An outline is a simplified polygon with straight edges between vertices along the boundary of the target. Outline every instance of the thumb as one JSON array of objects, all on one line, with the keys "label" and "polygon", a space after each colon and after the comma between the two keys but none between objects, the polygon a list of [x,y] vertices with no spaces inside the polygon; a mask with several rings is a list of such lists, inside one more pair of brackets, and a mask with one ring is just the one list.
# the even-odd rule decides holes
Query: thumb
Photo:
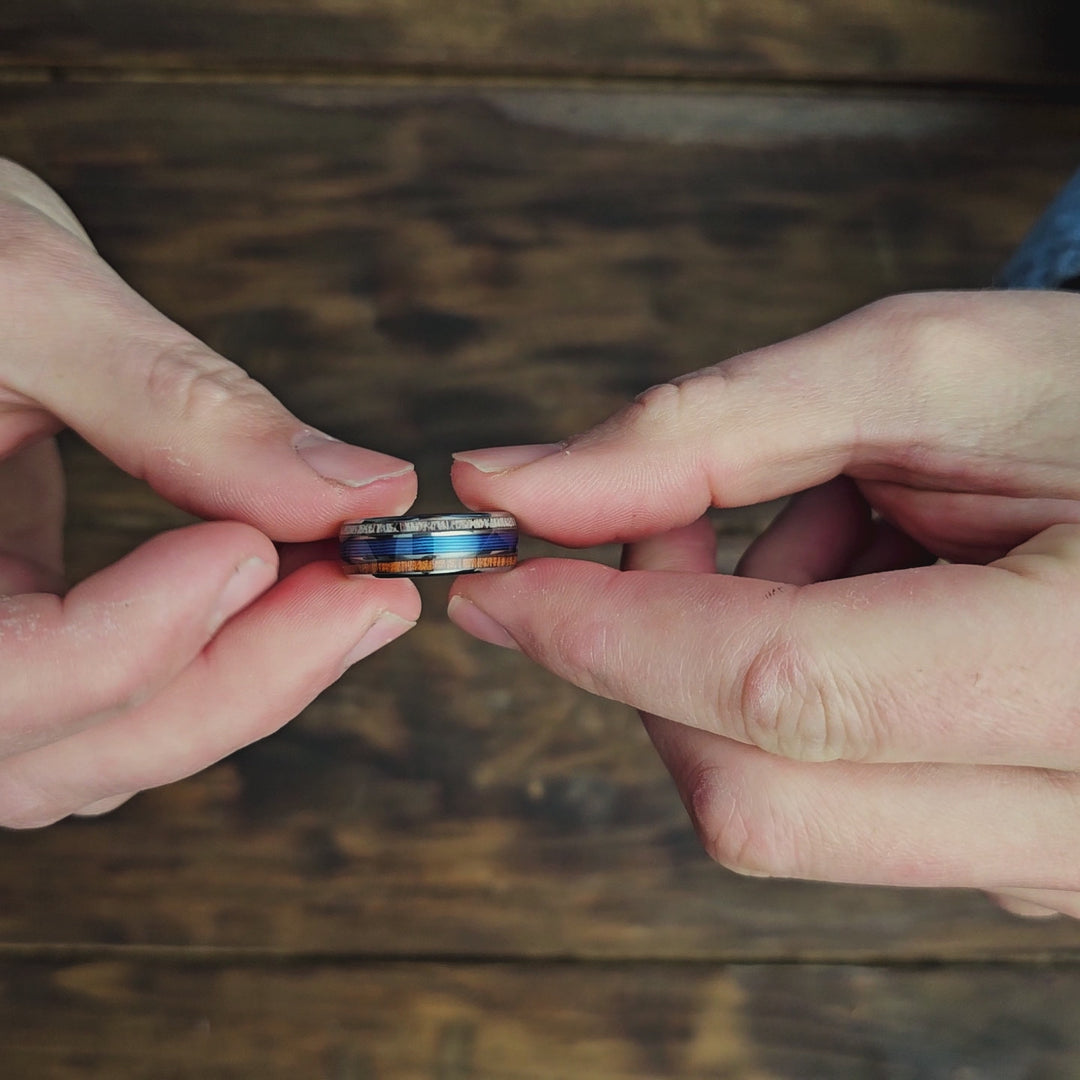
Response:
[{"label": "thumb", "polygon": [[792,370],[791,347],[778,346],[651,388],[596,428],[561,443],[479,450],[455,454],[454,485],[466,506],[509,509],[525,531],[570,546],[633,541],[691,524],[711,506],[735,506],[760,502],[821,483],[842,472],[850,462],[856,435],[851,406],[829,392],[824,370],[807,370],[808,362],[822,347],[801,339],[802,371]]},{"label": "thumb", "polygon": [[310,540],[328,536],[346,517],[401,513],[415,497],[415,476],[409,462],[337,441],[301,422],[256,381],[161,314],[132,290],[95,253],[56,195],[22,170],[15,171],[20,183],[12,183],[11,165],[0,178],[0,324],[15,329],[0,356],[0,396],[38,417],[45,411],[71,427],[129,473],[147,480],[164,498],[201,517],[245,521],[279,542]]},{"label": "thumb", "polygon": [[1080,312],[1076,298],[1063,293],[941,293],[888,298],[810,333],[653,388],[598,427],[563,443],[471,451],[455,455],[454,483],[461,500],[474,509],[500,508],[512,512],[526,531],[570,547],[637,539],[689,525],[711,506],[726,507],[758,503],[820,485],[841,474],[933,489],[1069,499],[1080,495],[1074,431],[1079,387],[1074,343]]}]

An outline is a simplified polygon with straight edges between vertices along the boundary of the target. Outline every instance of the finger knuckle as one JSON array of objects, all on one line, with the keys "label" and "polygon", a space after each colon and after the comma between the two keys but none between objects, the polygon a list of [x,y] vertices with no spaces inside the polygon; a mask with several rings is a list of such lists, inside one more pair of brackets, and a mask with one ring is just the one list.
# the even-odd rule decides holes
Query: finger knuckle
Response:
[{"label": "finger knuckle", "polygon": [[862,742],[857,710],[851,706],[849,693],[843,686],[835,665],[820,661],[790,628],[778,632],[754,651],[737,682],[737,726],[743,740],[773,754],[800,761],[817,762],[844,758],[849,760],[860,759],[869,752]]},{"label": "finger knuckle", "polygon": [[882,344],[883,354],[889,356],[892,374],[901,378],[907,385],[925,391],[930,387],[944,386],[966,370],[970,364],[987,355],[987,333],[984,322],[972,308],[972,299],[948,293],[915,293],[888,297],[871,304],[866,311]]},{"label": "finger knuckle", "polygon": [[751,792],[748,773],[710,764],[700,769],[693,779],[688,793],[687,804],[694,828],[708,856],[726,869],[745,876],[796,877],[801,875],[799,855],[801,848],[795,824],[779,812],[765,785],[758,783]]},{"label": "finger knuckle", "polygon": [[568,440],[566,445],[571,448],[582,448],[596,442],[625,438],[653,441],[670,437],[677,429],[682,409],[683,392],[676,383],[668,382],[652,386],[638,394],[627,406],[591,430]]},{"label": "finger knuckle", "polygon": [[206,424],[218,421],[223,411],[235,408],[238,403],[246,401],[264,403],[268,392],[243,370],[194,340],[184,340],[160,346],[154,353],[146,368],[146,392],[151,400],[165,403],[178,422],[185,424]]},{"label": "finger knuckle", "polygon": [[655,437],[674,437],[680,432],[697,425],[715,414],[717,408],[716,393],[718,384],[726,382],[725,368],[715,367],[683,377],[677,380],[654,385],[637,396],[631,404],[627,417],[629,424],[641,433]]},{"label": "finger knuckle", "polygon": [[[101,665],[93,679],[89,683],[86,701],[96,697],[96,712],[105,713],[128,711],[140,704],[148,695],[147,672],[150,663],[158,658],[152,656],[149,648],[141,647],[130,651],[128,656],[115,662]],[[89,692],[91,685],[97,693]],[[148,639],[147,645],[152,645],[152,639]]]},{"label": "finger knuckle", "polygon": [[671,426],[672,418],[678,415],[685,402],[684,384],[667,382],[651,386],[636,396],[631,404],[630,417],[637,426],[653,426],[665,429]]}]

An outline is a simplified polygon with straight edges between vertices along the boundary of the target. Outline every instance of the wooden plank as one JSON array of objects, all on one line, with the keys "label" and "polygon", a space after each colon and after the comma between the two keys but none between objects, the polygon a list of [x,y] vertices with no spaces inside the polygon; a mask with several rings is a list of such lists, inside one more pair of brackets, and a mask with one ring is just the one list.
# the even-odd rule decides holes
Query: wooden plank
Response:
[{"label": "wooden plank", "polygon": [[7,961],[0,964],[0,1047],[6,1080],[128,1080],[328,1077],[337,1080],[471,1080],[475,1078],[630,1080],[704,1080],[721,1076],[733,1080],[893,1077],[1036,1077],[1058,1080],[1080,1077],[1080,975],[1075,968],[1022,967],[918,970],[798,966],[735,967],[643,965],[312,965],[253,966],[104,960],[71,964]]},{"label": "wooden plank", "polygon": [[[981,102],[778,95],[568,93],[101,85],[3,88],[0,125],[7,151],[39,169],[68,195],[108,257],[153,300],[266,382],[311,423],[418,461],[425,510],[452,507],[447,455],[464,446],[555,438],[596,421],[640,388],[736,351],[805,329],[873,297],[909,288],[983,285],[1073,163],[1080,109]],[[1072,923],[1017,923],[974,895],[848,889],[736,879],[707,863],[634,717],[457,633],[440,614],[446,584],[426,583],[427,613],[418,631],[338,684],[286,731],[191,781],[142,797],[111,818],[0,838],[0,938],[12,942],[123,943],[264,948],[326,954],[898,958],[999,956],[1078,945]],[[72,572],[77,579],[182,518],[76,443],[70,443]],[[726,559],[770,516],[768,506],[723,517]]]},{"label": "wooden plank", "polygon": [[1069,47],[1069,6],[1050,0],[985,0],[975,5],[947,0],[819,0],[812,4],[780,0],[627,0],[520,0],[514,4],[477,0],[437,5],[425,0],[316,0],[298,5],[269,0],[96,0],[93,4],[56,0],[7,0],[0,10],[0,63],[11,66],[60,65],[121,68],[324,71],[371,73],[396,71],[557,76],[619,76],[1016,83],[1075,83],[1078,69]]}]

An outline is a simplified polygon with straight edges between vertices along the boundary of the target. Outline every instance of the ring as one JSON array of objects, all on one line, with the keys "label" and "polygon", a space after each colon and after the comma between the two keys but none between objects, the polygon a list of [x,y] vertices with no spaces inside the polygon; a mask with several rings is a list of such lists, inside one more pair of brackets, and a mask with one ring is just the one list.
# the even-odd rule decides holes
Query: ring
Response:
[{"label": "ring", "polygon": [[518,529],[515,517],[505,512],[373,518],[344,522],[339,534],[341,558],[347,573],[372,575],[380,577],[416,576],[473,572],[512,568],[517,562]]}]

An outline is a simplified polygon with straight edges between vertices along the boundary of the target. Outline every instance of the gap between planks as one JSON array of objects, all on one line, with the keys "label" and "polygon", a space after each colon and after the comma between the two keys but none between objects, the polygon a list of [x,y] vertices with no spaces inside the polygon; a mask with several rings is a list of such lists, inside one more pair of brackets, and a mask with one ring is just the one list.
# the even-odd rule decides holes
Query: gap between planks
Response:
[{"label": "gap between planks", "polygon": [[316,68],[260,65],[188,67],[175,66],[79,65],[16,62],[0,59],[0,85],[75,83],[249,85],[318,85],[374,87],[416,86],[456,88],[570,89],[650,92],[748,94],[909,97],[1045,102],[1055,104],[1080,104],[1080,83],[1054,82],[1043,83],[948,80],[869,79],[856,77],[766,78],[751,75],[712,78],[668,72],[614,73],[583,70],[560,72],[492,68],[451,70],[424,66],[357,69],[341,65],[321,65]]},{"label": "gap between planks", "polygon": [[389,967],[413,965],[495,967],[622,969],[642,968],[700,970],[722,968],[776,967],[867,968],[906,970],[959,969],[990,970],[1034,966],[1044,969],[1080,970],[1080,949],[1018,949],[1006,956],[947,955],[937,952],[900,957],[855,951],[766,956],[709,954],[698,957],[660,956],[619,956],[582,954],[476,953],[405,952],[398,954],[372,952],[166,945],[40,944],[0,943],[0,962],[83,963],[109,961],[155,962],[203,967],[231,966],[274,967],[318,966],[329,967]]}]

